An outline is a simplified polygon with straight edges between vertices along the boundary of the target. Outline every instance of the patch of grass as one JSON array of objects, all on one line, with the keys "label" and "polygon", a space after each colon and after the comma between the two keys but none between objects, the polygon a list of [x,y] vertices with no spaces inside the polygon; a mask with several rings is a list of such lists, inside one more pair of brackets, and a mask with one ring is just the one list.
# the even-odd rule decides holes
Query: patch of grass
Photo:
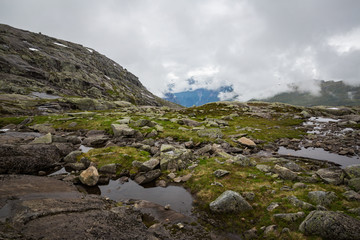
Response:
[{"label": "patch of grass", "polygon": [[105,165],[114,163],[121,165],[121,168],[130,170],[132,172],[136,172],[136,169],[132,166],[132,162],[136,160],[142,162],[144,162],[150,159],[150,155],[147,151],[142,151],[132,147],[119,147],[115,146],[113,147],[101,148],[93,149],[86,153],[81,154],[78,158],[86,157],[98,165],[99,168]]},{"label": "patch of grass", "polygon": [[24,119],[25,121],[26,117],[2,117],[4,118],[0,118],[0,127],[3,127],[10,124],[16,124],[14,125],[20,124]]}]

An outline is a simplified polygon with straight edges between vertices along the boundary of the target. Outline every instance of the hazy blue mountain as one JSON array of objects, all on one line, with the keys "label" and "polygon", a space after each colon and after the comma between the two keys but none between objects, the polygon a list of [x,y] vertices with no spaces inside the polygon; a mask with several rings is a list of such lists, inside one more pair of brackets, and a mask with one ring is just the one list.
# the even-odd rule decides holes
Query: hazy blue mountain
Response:
[{"label": "hazy blue mountain", "polygon": [[199,106],[207,103],[212,102],[220,101],[219,94],[222,92],[233,92],[233,88],[230,86],[226,86],[220,88],[216,90],[211,90],[203,88],[195,89],[197,90],[185,91],[176,93],[166,92],[165,95],[164,99],[181,105],[187,107],[195,106]]}]

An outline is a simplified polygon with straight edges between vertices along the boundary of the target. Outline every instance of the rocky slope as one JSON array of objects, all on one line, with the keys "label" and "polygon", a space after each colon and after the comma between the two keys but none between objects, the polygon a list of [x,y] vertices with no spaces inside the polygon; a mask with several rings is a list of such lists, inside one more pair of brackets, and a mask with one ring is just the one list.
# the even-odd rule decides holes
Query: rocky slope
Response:
[{"label": "rocky slope", "polygon": [[141,83],[137,77],[115,62],[94,50],[81,45],[35,33],[14,28],[6,25],[0,24],[0,93],[7,94],[34,95],[49,94],[58,96],[87,97],[93,99],[101,99],[111,101],[117,101],[122,100],[130,102],[137,105],[150,105],[159,106],[171,104],[155,96],[146,89]]},{"label": "rocky slope", "polygon": [[[218,102],[197,107],[178,109],[130,105],[107,111],[70,112],[28,117],[0,117],[0,239],[59,239],[71,237],[77,239],[318,239],[359,239],[360,233],[360,107],[326,108],[322,107],[304,108],[284,104],[224,102]],[[155,195],[157,200],[175,194],[171,190],[174,184],[186,187],[193,195],[195,200],[187,215],[176,210],[176,206],[165,204],[160,205],[143,200],[115,199],[113,193],[130,190],[126,182],[157,188],[146,188],[147,194],[162,188],[164,194]],[[312,146],[336,157],[335,163],[332,159],[320,159],[315,153],[309,157],[281,153],[281,148],[313,150]],[[175,195],[176,200],[182,201],[182,195]],[[138,187],[136,193],[143,191]]]}]

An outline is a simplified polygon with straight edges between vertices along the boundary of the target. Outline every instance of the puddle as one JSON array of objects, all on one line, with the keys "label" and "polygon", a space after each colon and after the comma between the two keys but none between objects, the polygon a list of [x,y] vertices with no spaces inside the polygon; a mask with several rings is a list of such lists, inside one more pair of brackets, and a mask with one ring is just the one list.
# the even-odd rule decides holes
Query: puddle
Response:
[{"label": "puddle", "polygon": [[360,164],[360,158],[355,156],[354,157],[350,157],[328,152],[321,148],[307,148],[307,149],[303,147],[299,150],[295,151],[296,150],[289,149],[282,147],[280,147],[278,151],[279,154],[286,155],[302,157],[310,158],[314,159],[327,161],[336,163],[344,167],[355,164]]},{"label": "puddle", "polygon": [[337,119],[328,118],[320,117],[312,117],[308,120],[310,121],[315,122],[327,123],[332,122],[338,122],[341,120]]},{"label": "puddle", "polygon": [[79,149],[81,150],[79,151],[83,151],[81,152],[86,153],[92,149],[94,148],[91,147],[87,147],[83,145],[80,145]]},{"label": "puddle", "polygon": [[36,92],[32,92],[31,95],[34,96],[35,96],[42,99],[56,99],[61,98],[60,96],[52,95],[44,93]]},{"label": "puddle", "polygon": [[171,209],[172,209],[185,215],[191,215],[191,212],[193,199],[191,195],[187,190],[180,186],[169,186],[165,188],[161,187],[152,187],[146,188],[129,179],[128,182],[123,183],[119,180],[110,180],[109,185],[104,185],[98,186],[100,190],[102,196],[107,197],[115,201],[126,200],[130,199],[139,200],[145,200],[164,206],[170,203]]}]

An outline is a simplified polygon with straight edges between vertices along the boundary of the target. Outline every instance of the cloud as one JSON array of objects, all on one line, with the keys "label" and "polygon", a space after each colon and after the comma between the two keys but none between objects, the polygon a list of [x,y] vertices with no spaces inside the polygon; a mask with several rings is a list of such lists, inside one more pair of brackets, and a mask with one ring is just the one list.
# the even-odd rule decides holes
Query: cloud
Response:
[{"label": "cloud", "polygon": [[[0,22],[28,30],[42,33],[82,44],[103,53],[139,77],[140,81],[153,93],[160,95],[171,85],[174,91],[204,87],[210,89],[215,89],[221,86],[232,86],[239,100],[268,97],[296,86],[301,90],[317,93],[319,89],[312,79],[341,80],[351,84],[360,84],[360,47],[359,42],[360,30],[360,1],[354,0],[308,0],[296,1],[280,0],[272,1],[250,0],[134,0],[108,0],[104,1],[88,0],[1,0],[0,5]],[[187,81],[190,77],[195,81],[191,86]]]}]

